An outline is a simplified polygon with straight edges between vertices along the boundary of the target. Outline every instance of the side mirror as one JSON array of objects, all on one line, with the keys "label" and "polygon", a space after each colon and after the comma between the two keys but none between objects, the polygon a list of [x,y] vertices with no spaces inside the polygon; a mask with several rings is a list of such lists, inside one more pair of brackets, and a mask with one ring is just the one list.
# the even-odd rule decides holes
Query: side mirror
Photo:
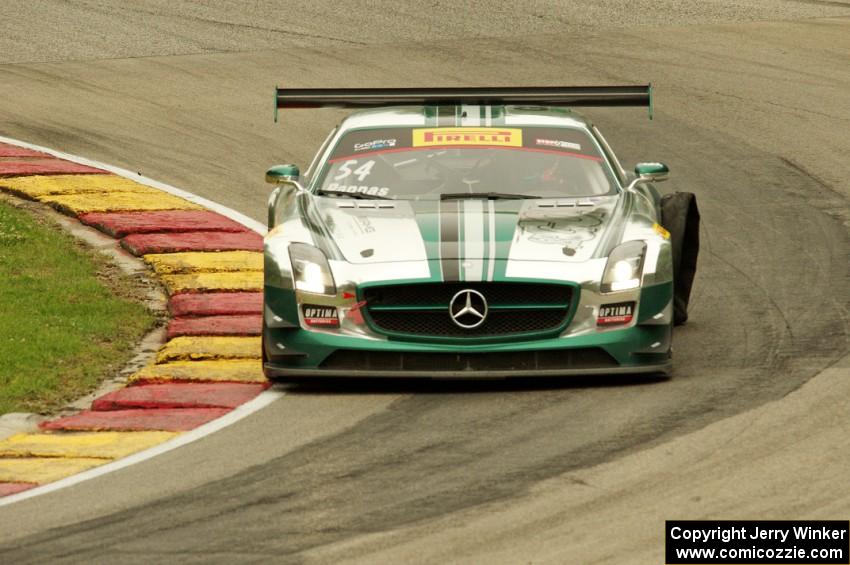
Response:
[{"label": "side mirror", "polygon": [[298,167],[293,164],[286,164],[272,167],[266,172],[265,181],[271,184],[277,185],[269,196],[268,203],[268,229],[274,228],[277,211],[278,200],[281,195],[290,196],[294,194],[305,190],[303,186],[299,183],[300,172]]},{"label": "side mirror", "polygon": [[658,182],[667,180],[669,173],[669,168],[664,163],[656,162],[651,163],[639,163],[636,165],[634,170],[639,179],[646,182]]},{"label": "side mirror", "polygon": [[669,176],[669,169],[664,163],[638,163],[634,170],[637,176],[628,186],[625,190],[633,190],[636,185],[647,182],[658,182],[666,180]]},{"label": "side mirror", "polygon": [[280,187],[278,186],[270,193],[267,204],[267,226],[269,230],[273,229],[275,227],[276,215],[276,206],[278,197],[280,193]]},{"label": "side mirror", "polygon": [[295,164],[285,164],[272,167],[266,172],[265,180],[269,183],[274,184],[287,184],[292,185],[302,191],[303,187],[299,184],[300,170]]}]

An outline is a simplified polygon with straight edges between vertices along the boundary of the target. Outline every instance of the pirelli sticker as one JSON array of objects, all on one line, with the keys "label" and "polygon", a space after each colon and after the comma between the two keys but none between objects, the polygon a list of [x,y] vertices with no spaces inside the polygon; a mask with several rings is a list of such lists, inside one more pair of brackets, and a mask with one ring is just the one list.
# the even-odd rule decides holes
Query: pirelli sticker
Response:
[{"label": "pirelli sticker", "polygon": [[304,322],[307,326],[316,327],[335,328],[340,326],[336,307],[323,306],[319,305],[303,304],[302,311]]},{"label": "pirelli sticker", "polygon": [[510,147],[523,147],[523,141],[522,130],[517,128],[489,128],[475,127],[453,128],[441,127],[443,128],[421,128],[413,130],[412,147],[475,146]]}]

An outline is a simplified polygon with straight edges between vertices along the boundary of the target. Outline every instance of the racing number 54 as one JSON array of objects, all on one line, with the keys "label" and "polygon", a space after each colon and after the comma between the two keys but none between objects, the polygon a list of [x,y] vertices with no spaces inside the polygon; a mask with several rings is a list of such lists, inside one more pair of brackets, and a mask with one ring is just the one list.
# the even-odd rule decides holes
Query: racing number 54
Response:
[{"label": "racing number 54", "polygon": [[370,160],[365,163],[356,169],[352,171],[351,167],[357,165],[358,160],[347,160],[342,164],[338,170],[338,174],[334,176],[334,180],[338,181],[346,178],[353,174],[353,175],[357,177],[360,182],[363,182],[367,176],[371,173],[371,170],[375,163],[375,160]]}]

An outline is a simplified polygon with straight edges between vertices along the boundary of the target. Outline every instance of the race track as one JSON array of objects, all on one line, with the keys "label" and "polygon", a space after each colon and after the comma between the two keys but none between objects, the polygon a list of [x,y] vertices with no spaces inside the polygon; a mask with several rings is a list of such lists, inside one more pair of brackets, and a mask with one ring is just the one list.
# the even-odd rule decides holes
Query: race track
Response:
[{"label": "race track", "polygon": [[[5,562],[158,561],[405,561],[661,562],[664,518],[847,516],[848,496],[820,499],[810,492],[849,492],[835,466],[846,469],[849,438],[847,418],[846,403],[827,403],[850,392],[837,371],[847,371],[850,282],[850,164],[850,1],[653,2],[527,2],[522,6],[479,0],[460,10],[452,3],[341,2],[332,4],[255,2],[178,9],[165,0],[124,4],[100,0],[12,2],[0,26],[0,134],[125,167],[221,203],[263,221],[268,190],[261,177],[268,166],[289,161],[305,165],[341,112],[292,110],[272,124],[273,87],[278,86],[441,86],[647,83],[657,87],[655,120],[636,109],[587,109],[625,164],[658,159],[671,166],[671,180],[658,188],[697,192],[703,219],[702,250],[690,322],[675,335],[675,375],[672,380],[590,379],[496,383],[371,383],[334,388],[292,387],[273,405],[211,437],[127,469],[57,492],[0,508],[0,559]],[[803,446],[828,459],[812,468],[797,465]],[[725,476],[729,488],[706,487]],[[794,438],[810,442],[787,451]]]}]

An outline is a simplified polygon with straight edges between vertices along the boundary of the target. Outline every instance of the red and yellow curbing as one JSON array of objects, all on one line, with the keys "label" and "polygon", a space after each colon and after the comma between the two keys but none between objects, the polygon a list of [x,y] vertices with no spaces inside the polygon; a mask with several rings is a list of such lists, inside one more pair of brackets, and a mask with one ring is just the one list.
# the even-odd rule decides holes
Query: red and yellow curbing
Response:
[{"label": "red and yellow curbing", "polygon": [[159,351],[154,362],[131,376],[126,387],[96,399],[87,411],[42,423],[43,432],[17,434],[0,442],[0,496],[6,496],[73,475],[160,444],[219,417],[259,395],[268,385],[261,371],[259,334],[262,314],[262,237],[231,219],[182,198],[105,171],[24,148],[0,143],[0,190],[49,205],[121,241],[121,246],[145,260],[163,283],[169,295],[168,340]]}]

